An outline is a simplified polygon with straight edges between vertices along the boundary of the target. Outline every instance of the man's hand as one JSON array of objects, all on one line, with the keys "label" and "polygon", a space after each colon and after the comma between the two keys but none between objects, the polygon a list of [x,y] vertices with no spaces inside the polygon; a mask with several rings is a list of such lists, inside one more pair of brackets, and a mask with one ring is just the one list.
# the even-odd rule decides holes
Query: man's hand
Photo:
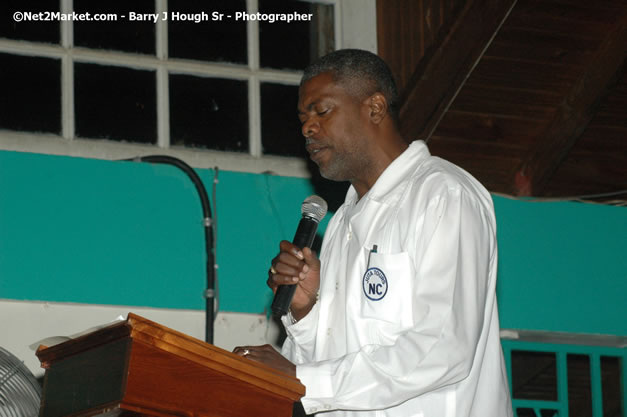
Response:
[{"label": "man's hand", "polygon": [[275,291],[278,285],[298,285],[290,307],[293,317],[298,321],[307,314],[316,302],[320,281],[320,262],[311,249],[305,248],[301,250],[290,242],[284,240],[280,242],[280,252],[272,261],[272,266],[269,272],[269,277],[267,281],[268,286]]},{"label": "man's hand", "polygon": [[250,359],[262,363],[296,378],[296,366],[284,357],[270,345],[266,344],[261,346],[240,346],[235,348],[233,352],[248,359]]}]

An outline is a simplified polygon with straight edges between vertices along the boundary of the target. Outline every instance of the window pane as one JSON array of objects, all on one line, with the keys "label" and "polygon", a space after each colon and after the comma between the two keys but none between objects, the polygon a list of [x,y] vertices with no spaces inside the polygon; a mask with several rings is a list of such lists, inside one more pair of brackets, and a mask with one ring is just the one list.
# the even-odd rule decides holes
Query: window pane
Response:
[{"label": "window pane", "polygon": [[301,126],[297,116],[298,86],[292,86],[268,83],[261,83],[261,109],[262,141],[263,153],[287,156],[298,156],[307,157],[304,145],[304,139],[301,133]]},{"label": "window pane", "polygon": [[512,384],[513,398],[520,399],[555,401],[557,400],[557,365],[555,352],[512,351]]},{"label": "window pane", "polygon": [[104,138],[114,140],[147,143],[156,143],[156,80],[154,71],[144,71],[118,67],[78,63],[75,66],[75,96],[76,130],[77,136],[92,138]]},{"label": "window pane", "polygon": [[0,89],[2,96],[0,100],[0,127],[6,129],[37,132],[44,132],[60,134],[61,128],[61,71],[60,60],[44,58],[22,56],[0,53]]},{"label": "window pane", "polygon": [[590,369],[590,357],[586,355],[567,354],[567,374],[568,396],[569,410],[575,410],[582,415],[592,416],[593,412],[592,405],[591,378]]},{"label": "window pane", "polygon": [[[247,42],[246,21],[235,21],[235,12],[240,12],[246,10],[246,0],[213,0],[209,2],[201,0],[169,0],[168,22],[169,56],[179,58],[243,64],[247,64]],[[223,20],[212,21],[212,12],[223,13]],[[193,19],[199,19],[198,23]]]},{"label": "window pane", "polygon": [[[50,19],[50,12],[59,12],[59,1],[39,0],[31,0],[27,1],[19,0],[2,0],[0,3],[0,37],[22,40],[51,43],[59,43],[60,39],[60,22]],[[24,19],[20,22],[15,22],[14,15],[17,12],[32,12],[37,13],[42,12],[41,17],[46,20],[33,21]]]},{"label": "window pane", "polygon": [[558,416],[558,411],[550,409],[540,409],[537,415],[534,409],[526,408],[517,408],[516,413],[517,417],[554,417]]},{"label": "window pane", "polygon": [[334,50],[334,32],[333,5],[312,4],[304,1],[264,0],[259,0],[259,11],[263,14],[267,13],[292,14],[296,12],[300,15],[311,14],[311,20],[306,20],[287,22],[278,20],[272,23],[265,21],[259,22],[260,62],[262,67],[294,69],[300,70],[317,58]]},{"label": "window pane", "polygon": [[618,357],[611,357],[601,356],[601,363],[602,387],[602,407],[606,416],[624,416],[627,403],[623,398],[623,394],[621,392],[621,388],[627,381],[621,381],[621,371],[625,365],[622,358]]},{"label": "window pane", "polygon": [[154,0],[134,0],[130,2],[123,0],[100,2],[89,0],[74,0],[74,12],[79,13],[88,12],[92,15],[113,13],[118,15],[117,21],[74,21],[74,41],[76,46],[101,49],[150,54],[155,54],[155,37],[156,23],[151,20],[131,20],[130,12],[135,12],[135,16],[154,13]]},{"label": "window pane", "polygon": [[249,148],[248,113],[248,90],[246,81],[206,78],[183,75],[171,75],[169,88],[170,96],[171,144],[219,150],[247,152]]}]

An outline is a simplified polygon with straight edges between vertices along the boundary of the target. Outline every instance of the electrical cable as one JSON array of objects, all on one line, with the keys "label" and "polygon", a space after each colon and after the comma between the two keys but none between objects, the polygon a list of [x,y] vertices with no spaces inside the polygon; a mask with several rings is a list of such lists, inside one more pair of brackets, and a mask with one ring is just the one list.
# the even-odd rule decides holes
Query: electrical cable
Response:
[{"label": "electrical cable", "polygon": [[199,195],[202,207],[206,255],[206,277],[207,287],[204,293],[206,304],[205,341],[209,343],[213,343],[214,336],[215,304],[216,270],[214,246],[214,228],[211,209],[207,192],[202,181],[193,168],[183,161],[177,158],[165,155],[149,155],[123,160],[126,161],[156,163],[173,165],[182,170],[192,181]]},{"label": "electrical cable", "polygon": [[214,267],[214,281],[215,297],[214,320],[217,315],[219,311],[219,286],[217,256],[217,249],[218,231],[217,227],[218,223],[217,198],[217,185],[219,182],[218,176],[219,172],[218,166],[214,166],[215,172],[212,187],[213,218],[212,226],[213,228],[213,240],[214,256],[216,260]]}]

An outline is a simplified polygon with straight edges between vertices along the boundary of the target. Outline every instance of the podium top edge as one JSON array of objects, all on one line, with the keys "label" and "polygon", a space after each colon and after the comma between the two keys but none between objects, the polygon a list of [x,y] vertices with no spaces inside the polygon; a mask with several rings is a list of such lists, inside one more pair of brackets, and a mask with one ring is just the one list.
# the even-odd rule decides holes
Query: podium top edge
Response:
[{"label": "podium top edge", "polygon": [[298,379],[268,366],[245,358],[203,341],[145,318],[136,314],[129,312],[126,320],[115,323],[79,337],[50,347],[40,347],[36,353],[43,368],[47,368],[55,362],[80,353],[124,338],[128,338],[135,342],[145,343],[170,354],[185,358],[201,365],[232,376],[263,388],[283,392],[285,396],[298,400],[305,394],[305,388]]}]

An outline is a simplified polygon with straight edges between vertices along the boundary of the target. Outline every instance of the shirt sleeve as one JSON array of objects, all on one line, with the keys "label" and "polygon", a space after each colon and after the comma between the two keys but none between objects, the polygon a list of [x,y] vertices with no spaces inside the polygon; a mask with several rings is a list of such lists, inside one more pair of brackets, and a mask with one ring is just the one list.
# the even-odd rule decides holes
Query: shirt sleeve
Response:
[{"label": "shirt sleeve", "polygon": [[282,347],[282,355],[295,364],[310,362],[313,358],[313,354],[315,346],[315,338],[317,330],[317,321],[319,306],[317,302],[312,308],[307,315],[297,322],[292,324],[286,315],[281,318],[283,325],[286,330],[287,336]]},{"label": "shirt sleeve", "polygon": [[[483,328],[487,327],[491,311],[496,275],[496,253],[494,217],[475,196],[460,188],[446,186],[444,190],[428,200],[424,208],[416,211],[408,223],[416,232],[408,246],[416,269],[412,302],[413,326],[401,334],[392,345],[365,345],[359,351],[337,358],[319,362],[308,362],[306,353],[312,346],[304,346],[297,367],[297,376],[308,389],[302,402],[307,412],[337,409],[366,410],[389,408],[417,396],[460,381],[469,375],[478,349],[485,340]],[[289,343],[287,350],[301,354],[293,344]]]}]

